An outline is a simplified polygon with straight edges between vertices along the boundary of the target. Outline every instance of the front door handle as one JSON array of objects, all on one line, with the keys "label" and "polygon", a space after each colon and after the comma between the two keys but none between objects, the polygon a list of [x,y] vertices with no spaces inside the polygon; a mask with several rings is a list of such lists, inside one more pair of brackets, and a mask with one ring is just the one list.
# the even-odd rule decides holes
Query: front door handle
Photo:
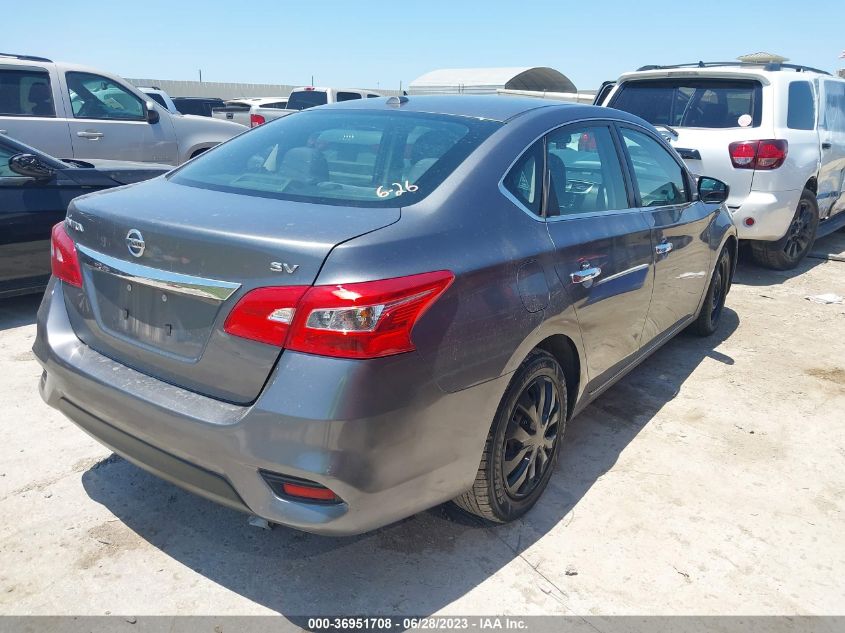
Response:
[{"label": "front door handle", "polygon": [[655,248],[655,250],[658,255],[665,255],[672,251],[674,247],[672,243],[667,241],[659,243]]},{"label": "front door handle", "polygon": [[823,150],[827,150],[831,149],[832,145],[832,143],[830,142],[823,142],[821,146]]},{"label": "front door handle", "polygon": [[92,140],[97,140],[103,137],[105,133],[93,131],[80,131],[76,133],[78,137],[84,138]]},{"label": "front door handle", "polygon": [[3,135],[7,134],[7,130],[5,129],[0,129],[0,134],[4,134]]},{"label": "front door handle", "polygon": [[600,276],[602,271],[600,267],[588,267],[576,272],[571,273],[570,277],[573,283],[583,283],[594,279]]}]

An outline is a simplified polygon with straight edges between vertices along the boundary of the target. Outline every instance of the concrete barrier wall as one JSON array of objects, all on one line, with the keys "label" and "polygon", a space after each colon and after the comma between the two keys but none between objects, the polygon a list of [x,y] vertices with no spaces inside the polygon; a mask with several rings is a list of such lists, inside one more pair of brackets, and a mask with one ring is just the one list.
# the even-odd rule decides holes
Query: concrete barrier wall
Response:
[{"label": "concrete barrier wall", "polygon": [[[287,97],[293,89],[301,85],[287,85],[211,82],[188,81],[145,78],[128,78],[129,82],[136,86],[145,87],[157,87],[163,90],[173,97],[218,97],[224,99],[230,99],[242,97]],[[388,90],[366,88],[387,96],[399,95],[399,90]]]}]

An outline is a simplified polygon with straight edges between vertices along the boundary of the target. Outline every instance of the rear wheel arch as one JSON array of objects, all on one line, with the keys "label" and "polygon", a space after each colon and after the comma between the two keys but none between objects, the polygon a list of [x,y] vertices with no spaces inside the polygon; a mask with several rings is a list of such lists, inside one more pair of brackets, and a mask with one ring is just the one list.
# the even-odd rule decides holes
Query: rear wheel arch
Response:
[{"label": "rear wheel arch", "polygon": [[556,334],[546,338],[537,344],[536,348],[546,351],[555,357],[563,370],[568,397],[567,402],[567,417],[571,417],[575,403],[577,399],[581,382],[581,360],[574,342],[567,336],[563,334]]},{"label": "rear wheel arch", "polygon": [[818,193],[818,185],[817,178],[814,176],[808,180],[804,186],[804,188],[810,191],[815,195],[819,194]]}]

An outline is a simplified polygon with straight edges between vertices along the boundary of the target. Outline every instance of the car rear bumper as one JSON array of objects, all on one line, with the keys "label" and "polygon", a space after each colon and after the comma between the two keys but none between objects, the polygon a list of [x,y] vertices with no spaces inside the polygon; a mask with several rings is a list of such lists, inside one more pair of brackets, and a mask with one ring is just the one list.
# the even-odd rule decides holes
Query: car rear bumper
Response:
[{"label": "car rear bumper", "polygon": [[[771,241],[776,241],[784,236],[793,218],[802,192],[798,190],[793,191],[771,192],[751,191],[739,207],[729,207],[730,211],[740,239]],[[750,218],[754,220],[754,225],[748,226],[745,221]]]},{"label": "car rear bumper", "polygon": [[[340,360],[287,352],[282,355],[258,401],[248,406],[230,404],[167,384],[106,357],[83,344],[74,334],[67,315],[61,283],[51,281],[39,311],[38,331],[33,351],[44,368],[40,389],[43,399],[105,445],[142,468],[202,496],[274,522],[317,533],[339,535],[361,533],[449,500],[471,486],[489,428],[509,375],[450,395],[438,389],[425,362],[416,353],[369,361]],[[310,480],[332,489],[343,501],[337,504],[306,503],[275,495],[258,470]]]}]

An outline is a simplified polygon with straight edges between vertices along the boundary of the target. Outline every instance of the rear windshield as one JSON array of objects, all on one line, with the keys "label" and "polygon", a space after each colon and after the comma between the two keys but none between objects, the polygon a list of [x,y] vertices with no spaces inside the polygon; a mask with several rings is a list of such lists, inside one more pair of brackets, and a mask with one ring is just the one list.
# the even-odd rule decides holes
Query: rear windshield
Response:
[{"label": "rear windshield", "polygon": [[366,207],[395,207],[413,205],[434,190],[475,148],[502,124],[496,122],[453,116],[387,111],[321,110],[293,114],[245,133],[194,160],[172,174],[172,181],[182,184],[223,191],[298,201]]},{"label": "rear windshield", "polygon": [[287,105],[287,109],[300,110],[316,106],[327,104],[327,93],[324,91],[299,91],[290,94]]},{"label": "rear windshield", "polygon": [[638,81],[624,82],[608,105],[639,116],[654,125],[668,125],[674,127],[719,128],[758,127],[761,121],[762,88],[759,82],[750,80],[678,79]]}]

